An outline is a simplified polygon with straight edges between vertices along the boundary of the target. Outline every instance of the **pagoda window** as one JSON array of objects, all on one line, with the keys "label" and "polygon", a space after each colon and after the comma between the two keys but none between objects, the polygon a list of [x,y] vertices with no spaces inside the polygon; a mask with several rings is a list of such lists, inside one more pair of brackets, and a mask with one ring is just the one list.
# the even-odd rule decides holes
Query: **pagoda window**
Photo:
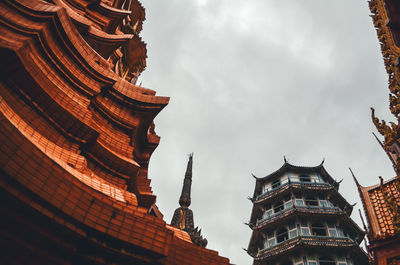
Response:
[{"label": "pagoda window", "polygon": [[265,249],[269,247],[268,244],[268,239],[264,239],[263,242],[263,249]]},{"label": "pagoda window", "polygon": [[272,186],[272,189],[275,189],[280,187],[281,186],[281,182],[280,179],[278,179],[274,181],[271,186]]},{"label": "pagoda window", "polygon": [[294,222],[290,222],[288,227],[289,229],[289,237],[290,239],[296,237],[297,237],[297,227],[295,222],[293,221]]},{"label": "pagoda window", "polygon": [[332,258],[325,256],[321,256],[319,259],[319,265],[336,265],[335,259],[334,261]]},{"label": "pagoda window", "polygon": [[298,182],[299,180],[298,176],[296,175],[291,175],[290,177],[290,181],[293,182]]},{"label": "pagoda window", "polygon": [[269,192],[271,189],[271,185],[268,183],[264,185],[263,186],[262,194],[265,193]]},{"label": "pagoda window", "polygon": [[293,207],[293,202],[294,201],[290,200],[286,202],[285,203],[285,209],[288,209]]},{"label": "pagoda window", "polygon": [[317,206],[319,205],[318,201],[319,200],[313,197],[306,197],[305,200],[305,204],[308,206]]},{"label": "pagoda window", "polygon": [[299,180],[300,178],[300,182],[303,182],[310,183],[312,179],[311,178],[309,175],[300,175]]},{"label": "pagoda window", "polygon": [[270,238],[272,239],[268,239],[268,246],[271,247],[275,245],[276,243],[276,242],[275,238]]},{"label": "pagoda window", "polygon": [[263,219],[268,218],[270,218],[271,217],[273,213],[273,209],[272,209],[271,205],[267,205],[263,214]]},{"label": "pagoda window", "polygon": [[281,178],[281,185],[288,183],[289,179],[289,177],[284,176],[286,177]]},{"label": "pagoda window", "polygon": [[333,229],[329,228],[328,231],[330,237],[337,237],[337,233],[336,229]]},{"label": "pagoda window", "polygon": [[327,236],[326,228],[324,224],[320,223],[314,223],[311,225],[312,233],[315,236]]},{"label": "pagoda window", "polygon": [[336,226],[334,222],[330,221],[327,222],[328,232],[329,236],[333,237],[337,237],[338,235],[336,228]]},{"label": "pagoda window", "polygon": [[276,239],[277,239],[277,243],[280,243],[285,241],[288,240],[288,230],[284,227],[280,228],[277,232]]},{"label": "pagoda window", "polygon": [[277,213],[283,210],[284,209],[284,205],[283,202],[280,202],[274,205],[274,213]]},{"label": "pagoda window", "polygon": [[338,236],[341,237],[345,237],[345,235],[342,229],[343,228],[338,227],[336,228]]},{"label": "pagoda window", "polygon": [[303,220],[302,219],[300,226],[301,224],[300,232],[301,230],[301,235],[308,236],[310,235],[310,231],[307,221]]},{"label": "pagoda window", "polygon": [[303,198],[296,198],[295,201],[295,205],[298,206],[304,206],[304,203]]}]

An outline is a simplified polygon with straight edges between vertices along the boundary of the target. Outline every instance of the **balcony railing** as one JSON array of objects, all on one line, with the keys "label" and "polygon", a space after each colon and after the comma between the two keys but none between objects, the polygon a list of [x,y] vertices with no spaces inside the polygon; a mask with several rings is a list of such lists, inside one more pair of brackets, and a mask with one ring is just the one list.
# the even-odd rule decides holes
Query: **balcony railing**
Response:
[{"label": "balcony railing", "polygon": [[307,182],[293,181],[289,181],[274,188],[266,190],[261,194],[258,196],[257,196],[255,201],[258,201],[265,198],[276,194],[288,187],[290,186],[309,187],[318,187],[316,186],[323,187],[332,187],[332,185],[328,183],[320,182]]},{"label": "balcony railing", "polygon": [[349,237],[339,237],[317,236],[305,236],[301,235],[279,243],[273,246],[260,250],[255,258],[257,260],[262,260],[272,256],[274,256],[294,248],[299,245],[325,247],[323,246],[330,247],[352,247],[358,244]]},{"label": "balcony railing", "polygon": [[337,207],[332,207],[310,206],[296,206],[296,205],[289,208],[287,208],[264,218],[259,220],[257,220],[255,229],[260,228],[265,225],[272,222],[289,215],[294,212],[298,211],[299,212],[315,213],[330,214],[342,214],[343,212],[344,211]]}]

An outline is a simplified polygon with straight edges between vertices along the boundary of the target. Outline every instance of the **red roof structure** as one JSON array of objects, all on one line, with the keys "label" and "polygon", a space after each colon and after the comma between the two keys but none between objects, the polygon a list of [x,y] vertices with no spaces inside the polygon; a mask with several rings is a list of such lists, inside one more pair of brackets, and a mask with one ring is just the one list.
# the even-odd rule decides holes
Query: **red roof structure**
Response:
[{"label": "red roof structure", "polygon": [[370,0],[369,5],[372,15],[373,22],[376,29],[381,48],[385,66],[389,79],[389,92],[390,110],[396,120],[387,124],[384,120],[379,120],[375,115],[374,109],[372,109],[372,119],[378,131],[384,137],[383,143],[376,137],[391,161],[394,169],[397,176],[386,181],[380,176],[380,183],[372,186],[366,187],[361,186],[358,181],[354,178],[358,188],[363,205],[368,224],[367,233],[369,243],[368,249],[372,263],[381,265],[400,264],[400,149],[400,128],[399,124],[400,120],[400,71],[399,67],[400,47],[400,2],[395,0]]},{"label": "red roof structure", "polygon": [[136,0],[123,1],[119,0],[5,0],[0,2],[0,190],[1,232],[0,243],[2,251],[0,259],[3,264],[229,264],[229,260],[219,256],[217,252],[194,246],[185,233],[167,225],[155,203],[156,197],[152,192],[148,175],[148,166],[151,155],[159,143],[160,137],[155,133],[153,119],[169,103],[169,98],[157,96],[155,91],[136,85],[137,78],[146,66],[146,46],[139,36],[145,16],[143,6]]}]

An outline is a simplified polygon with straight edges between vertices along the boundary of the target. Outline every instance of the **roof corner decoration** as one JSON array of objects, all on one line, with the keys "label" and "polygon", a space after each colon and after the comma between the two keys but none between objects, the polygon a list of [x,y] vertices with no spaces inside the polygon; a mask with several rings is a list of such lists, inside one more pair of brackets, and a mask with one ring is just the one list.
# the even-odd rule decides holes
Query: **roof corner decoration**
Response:
[{"label": "roof corner decoration", "polygon": [[382,53],[387,74],[388,74],[389,94],[389,104],[390,110],[394,117],[394,122],[389,122],[390,126],[383,120],[378,119],[375,115],[375,111],[372,107],[372,120],[379,133],[384,137],[383,146],[385,151],[389,156],[394,168],[396,174],[400,174],[400,129],[399,125],[400,119],[400,71],[399,66],[400,46],[400,32],[399,28],[400,6],[398,1],[386,0],[371,0],[369,3],[369,7],[371,12],[374,25],[376,29],[381,48]]},{"label": "roof corner decoration", "polygon": [[381,120],[375,116],[375,110],[371,107],[371,114],[372,120],[375,126],[378,131],[384,138],[383,144],[376,135],[374,135],[388,156],[392,163],[395,171],[398,176],[400,173],[400,128],[399,124],[400,118],[397,114],[397,123],[389,122],[390,126],[383,120]]}]

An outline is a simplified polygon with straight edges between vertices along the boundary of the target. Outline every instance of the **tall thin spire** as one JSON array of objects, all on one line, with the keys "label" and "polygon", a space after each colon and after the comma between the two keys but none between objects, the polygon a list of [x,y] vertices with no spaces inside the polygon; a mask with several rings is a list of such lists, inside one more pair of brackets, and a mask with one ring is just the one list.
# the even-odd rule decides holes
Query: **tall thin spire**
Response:
[{"label": "tall thin spire", "polygon": [[180,207],[176,209],[173,216],[171,221],[171,225],[182,230],[187,232],[189,234],[193,244],[203,247],[206,247],[207,243],[206,239],[202,237],[201,232],[201,228],[199,231],[198,227],[194,228],[194,221],[193,214],[192,210],[188,208],[191,203],[191,195],[192,173],[193,157],[193,153],[189,154],[189,158],[185,175],[181,195],[179,201]]},{"label": "tall thin spire", "polygon": [[179,201],[180,206],[185,207],[189,207],[191,203],[191,194],[192,174],[193,154],[192,152],[190,155],[189,153],[189,158],[185,175],[181,195]]}]

